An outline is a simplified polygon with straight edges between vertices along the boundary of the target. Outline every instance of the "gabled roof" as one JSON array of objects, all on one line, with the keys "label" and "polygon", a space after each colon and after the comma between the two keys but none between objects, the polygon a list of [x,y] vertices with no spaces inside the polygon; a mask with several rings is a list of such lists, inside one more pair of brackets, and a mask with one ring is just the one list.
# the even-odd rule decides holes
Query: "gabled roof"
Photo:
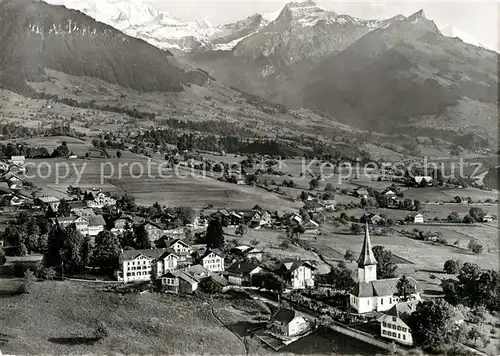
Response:
[{"label": "gabled roof", "polygon": [[236,262],[234,263],[226,269],[227,272],[237,274],[247,274],[259,267],[258,265],[250,262],[244,261],[242,262]]},{"label": "gabled roof", "polygon": [[315,268],[310,262],[302,260],[294,259],[286,259],[281,263],[280,268],[288,271],[291,272],[295,271],[296,269],[302,266],[305,266],[313,270],[316,270],[316,266]]},{"label": "gabled roof", "polygon": [[72,208],[70,209],[81,208],[86,208],[87,206],[85,202],[81,201],[67,201],[68,205]]},{"label": "gabled roof", "polygon": [[303,224],[302,227],[307,228],[315,228],[319,227],[319,224],[312,220],[309,220]]},{"label": "gabled roof", "polygon": [[163,224],[151,221],[148,221],[144,224],[147,225],[151,225],[161,230],[165,230],[166,228]]},{"label": "gabled roof", "polygon": [[92,216],[88,216],[89,224],[91,226],[105,226],[106,224],[106,223],[102,215],[96,215]]},{"label": "gabled roof", "polygon": [[416,306],[421,302],[418,300],[415,300],[411,301],[400,303],[395,304],[393,307],[386,312],[387,315],[394,316],[399,318],[401,314],[409,314],[413,313],[416,309]]},{"label": "gabled roof", "polygon": [[167,256],[171,254],[176,255],[174,250],[168,249],[142,249],[140,250],[124,250],[121,255],[121,259],[124,260],[132,260],[136,258],[141,255],[142,255],[151,259],[158,259],[164,256]]},{"label": "gabled roof", "polygon": [[278,322],[281,324],[288,324],[296,317],[296,313],[295,310],[286,308],[281,308],[281,309],[271,316],[271,320],[274,321]]},{"label": "gabled roof", "polygon": [[[392,278],[388,279],[384,279],[376,280],[369,282],[359,282],[351,294],[355,295],[357,297],[363,297],[386,296],[390,296],[394,295],[397,291],[397,284],[400,278]],[[407,277],[410,283],[415,286],[416,292],[421,293],[421,288],[416,280],[412,277]]]},{"label": "gabled roof", "polygon": [[187,243],[180,239],[174,239],[172,240],[166,240],[165,243],[167,248],[169,248],[175,244],[175,243],[179,243],[189,248],[191,248],[191,246]]},{"label": "gabled roof", "polygon": [[228,285],[229,283],[225,278],[220,276],[216,274],[211,274],[209,277],[212,281],[220,287],[224,287]]},{"label": "gabled roof", "polygon": [[201,258],[202,259],[206,258],[206,257],[212,253],[213,253],[220,257],[224,258],[224,256],[221,251],[217,250],[218,249],[213,249],[207,248]]}]

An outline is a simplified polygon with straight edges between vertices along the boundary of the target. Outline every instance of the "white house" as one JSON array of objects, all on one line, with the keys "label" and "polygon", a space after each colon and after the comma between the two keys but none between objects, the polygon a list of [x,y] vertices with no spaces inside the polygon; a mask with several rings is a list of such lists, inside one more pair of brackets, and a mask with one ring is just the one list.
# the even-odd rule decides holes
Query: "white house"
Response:
[{"label": "white house", "polygon": [[104,231],[105,226],[106,224],[104,219],[102,215],[93,215],[86,217],[89,223],[88,225],[88,229],[87,234],[90,236],[97,236],[100,232]]},{"label": "white house", "polygon": [[116,205],[116,200],[103,192],[98,192],[100,193],[97,193],[93,200],[91,200],[87,201],[87,207],[92,208],[98,208],[100,209],[106,206],[112,206]]},{"label": "white house", "polygon": [[225,270],[224,259],[224,258],[220,252],[212,250],[207,249],[204,255],[200,260],[200,264],[211,272],[221,272]]},{"label": "white house", "polygon": [[[370,237],[367,223],[365,226],[365,236],[362,249],[358,259],[358,283],[354,290],[350,293],[350,305],[360,314],[375,311],[384,311],[388,310],[398,303],[398,298],[393,295],[397,292],[397,284],[400,278],[382,279],[377,281],[377,261],[374,256],[372,251]],[[409,297],[413,300],[420,300],[420,291],[418,283],[413,277],[407,277],[409,281],[415,288],[415,293]]]},{"label": "white house", "polygon": [[8,161],[13,165],[21,167],[24,166],[26,158],[25,156],[11,156],[11,159]]},{"label": "white house", "polygon": [[486,214],[482,219],[482,222],[493,222],[493,216],[489,215],[490,214]]},{"label": "white house", "polygon": [[88,235],[89,225],[89,221],[87,217],[69,216],[65,217],[58,217],[57,220],[58,224],[63,228],[65,228],[72,224],[75,224],[78,231],[84,235]]},{"label": "white house", "polygon": [[393,340],[404,345],[413,345],[413,339],[410,327],[409,327],[405,321],[405,314],[409,315],[415,311],[417,305],[420,301],[415,300],[403,303],[396,304],[377,319],[380,323],[380,332],[382,337]]},{"label": "white house", "polygon": [[307,287],[314,287],[314,282],[313,271],[317,269],[307,261],[297,259],[292,260],[285,260],[280,266],[278,271],[286,283],[287,287],[293,289],[304,289]]},{"label": "white house", "polygon": [[193,252],[191,246],[182,240],[178,239],[174,239],[170,240],[166,240],[166,248],[172,249],[176,254],[179,258],[179,262],[185,264],[190,261],[191,261],[191,255]]},{"label": "white house", "polygon": [[330,211],[334,211],[335,209],[336,201],[331,199],[326,199],[328,200],[323,200],[321,203],[323,206],[325,210]]},{"label": "white house", "polygon": [[158,240],[159,239],[166,234],[167,229],[161,224],[153,222],[149,222],[144,225],[145,230],[148,232],[149,239],[152,241]]},{"label": "white house", "polygon": [[411,221],[416,224],[419,223],[419,224],[424,223],[424,218],[423,214],[419,213],[411,215],[410,214]]},{"label": "white house", "polygon": [[156,273],[159,278],[169,272],[177,269],[177,264],[178,258],[172,250],[166,249],[149,249],[145,250],[123,250],[120,256],[121,269],[117,274],[118,280],[125,282],[143,281],[147,281],[151,279],[153,269],[155,269]]},{"label": "white house", "polygon": [[271,317],[270,322],[271,320],[270,326],[271,330],[288,337],[292,337],[300,334],[306,331],[309,327],[309,323],[307,319],[302,316],[299,316],[295,310],[291,309],[282,308]]},{"label": "white house", "polygon": [[414,182],[419,185],[431,186],[433,183],[433,178],[430,176],[415,176],[414,178]]},{"label": "white house", "polygon": [[304,233],[307,234],[318,234],[319,230],[319,224],[312,220],[309,220],[303,224],[302,227],[304,229]]}]

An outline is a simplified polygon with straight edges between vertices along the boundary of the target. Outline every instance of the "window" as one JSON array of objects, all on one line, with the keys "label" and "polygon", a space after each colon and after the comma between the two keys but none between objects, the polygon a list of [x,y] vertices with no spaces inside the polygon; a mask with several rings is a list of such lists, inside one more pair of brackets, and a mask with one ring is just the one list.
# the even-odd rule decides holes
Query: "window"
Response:
[{"label": "window", "polygon": [[387,327],[390,328],[391,328],[391,324],[389,323],[387,323]]},{"label": "window", "polygon": [[401,326],[397,326],[397,330],[400,331],[401,331]]},{"label": "window", "polygon": [[395,330],[396,330],[396,324],[392,324],[392,329]]},{"label": "window", "polygon": [[381,305],[383,305],[383,298],[381,298]]},{"label": "window", "polygon": [[403,340],[406,340],[406,335],[403,334]]},{"label": "window", "polygon": [[399,340],[401,338],[401,334],[399,333],[397,335],[399,336],[397,336]]},{"label": "window", "polygon": [[382,330],[382,334],[385,335],[386,335],[386,330]]},{"label": "window", "polygon": [[371,300],[367,299],[367,304],[370,305],[370,301]]},{"label": "window", "polygon": [[127,272],[127,276],[131,276],[131,275],[130,271],[128,274]]},{"label": "window", "polygon": [[389,303],[392,304],[392,297],[389,298]]},{"label": "window", "polygon": [[392,319],[393,322],[396,322],[396,317],[393,316]]},{"label": "window", "polygon": [[386,322],[384,321],[383,323],[383,327],[386,327]]}]

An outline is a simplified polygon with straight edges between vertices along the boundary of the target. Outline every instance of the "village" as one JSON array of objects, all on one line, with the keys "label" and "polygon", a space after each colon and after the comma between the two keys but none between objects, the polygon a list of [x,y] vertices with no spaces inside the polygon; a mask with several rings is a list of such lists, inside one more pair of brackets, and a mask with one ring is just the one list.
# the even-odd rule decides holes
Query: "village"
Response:
[{"label": "village", "polygon": [[[301,183],[274,168],[255,169],[250,159],[240,158],[243,169],[225,165],[229,171],[217,179],[227,184],[252,187],[292,200],[297,208],[281,211],[247,201],[241,203],[240,208],[165,206],[159,201],[149,205],[137,204],[133,195],[120,195],[99,187],[85,188],[69,185],[63,195],[52,196],[36,190],[33,183],[24,177],[26,157],[12,156],[2,164],[3,176],[2,212],[10,217],[0,240],[2,272],[23,279],[28,286],[35,280],[86,280],[100,282],[115,293],[156,293],[189,297],[193,295],[221,296],[236,293],[244,298],[266,304],[272,310],[251,332],[260,342],[276,352],[313,333],[319,328],[327,328],[385,351],[419,348],[438,350],[451,345],[457,350],[482,354],[489,351],[494,328],[490,331],[485,325],[499,326],[494,317],[498,309],[500,281],[496,270],[477,266],[482,252],[496,255],[497,247],[472,236],[465,241],[453,243],[465,257],[439,260],[438,272],[433,265],[422,279],[424,269],[406,268],[412,264],[401,252],[374,245],[373,241],[395,233],[433,248],[452,245],[442,227],[491,228],[496,226],[497,196],[480,200],[458,195],[445,202],[419,201],[418,190],[450,188],[463,189],[464,181],[439,182],[437,177],[420,175],[410,179],[404,177],[363,180],[356,176],[340,187],[326,181],[319,175],[307,178],[300,174]],[[331,232],[350,241],[344,249],[324,243]],[[426,213],[432,206],[450,206],[444,215]],[[199,169],[193,161],[185,160],[181,167]],[[437,273],[442,273],[439,284],[435,283]],[[270,161],[273,157],[261,157],[260,161]],[[68,160],[78,158],[69,154]]]}]

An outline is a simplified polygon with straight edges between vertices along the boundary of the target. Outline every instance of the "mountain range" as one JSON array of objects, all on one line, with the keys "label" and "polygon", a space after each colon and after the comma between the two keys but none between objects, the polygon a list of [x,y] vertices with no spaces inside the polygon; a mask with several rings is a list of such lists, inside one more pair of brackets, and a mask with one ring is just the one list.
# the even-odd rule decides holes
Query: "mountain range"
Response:
[{"label": "mountain range", "polygon": [[116,2],[71,2],[59,7],[35,0],[2,0],[0,4],[0,46],[5,50],[0,53],[0,83],[10,88],[26,89],[25,82],[46,80],[45,70],[50,69],[79,77],[92,77],[142,92],[180,92],[192,85],[201,86],[212,80],[241,92],[248,92],[289,108],[313,110],[330,121],[391,134],[401,132],[450,138],[476,136],[480,143],[495,141],[498,121],[498,53],[465,42],[458,38],[445,36],[437,26],[420,11],[408,17],[400,15],[384,20],[366,20],[325,10],[311,0],[287,3],[279,14],[265,15],[256,14],[232,24],[213,26],[206,21],[182,21],[160,12],[140,0]]}]

